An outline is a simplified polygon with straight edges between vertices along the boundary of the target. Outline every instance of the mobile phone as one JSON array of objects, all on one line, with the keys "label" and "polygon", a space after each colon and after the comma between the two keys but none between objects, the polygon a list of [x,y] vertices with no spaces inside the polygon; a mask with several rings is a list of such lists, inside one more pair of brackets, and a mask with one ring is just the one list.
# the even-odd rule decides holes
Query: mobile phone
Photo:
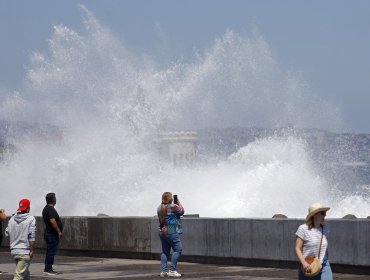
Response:
[{"label": "mobile phone", "polygon": [[174,195],[174,204],[177,204],[178,202],[178,196],[176,195]]}]

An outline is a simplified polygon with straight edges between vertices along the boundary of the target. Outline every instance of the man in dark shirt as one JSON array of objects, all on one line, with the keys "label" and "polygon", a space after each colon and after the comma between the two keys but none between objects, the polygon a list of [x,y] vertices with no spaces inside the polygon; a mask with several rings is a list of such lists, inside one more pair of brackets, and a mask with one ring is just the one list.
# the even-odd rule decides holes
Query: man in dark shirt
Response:
[{"label": "man in dark shirt", "polygon": [[62,237],[63,225],[59,216],[55,208],[54,207],[56,203],[56,198],[55,193],[48,193],[46,196],[46,201],[47,205],[44,208],[42,212],[43,219],[45,224],[45,228],[44,239],[46,241],[47,247],[46,255],[45,260],[45,266],[44,273],[50,275],[55,275],[59,273],[53,270],[54,257],[56,254],[59,241]]}]

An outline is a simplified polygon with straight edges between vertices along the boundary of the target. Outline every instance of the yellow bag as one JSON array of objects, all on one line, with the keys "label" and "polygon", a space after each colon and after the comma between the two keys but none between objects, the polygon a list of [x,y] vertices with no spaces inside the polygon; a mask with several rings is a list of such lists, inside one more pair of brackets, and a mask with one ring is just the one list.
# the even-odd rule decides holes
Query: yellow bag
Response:
[{"label": "yellow bag", "polygon": [[304,274],[309,277],[313,277],[320,273],[321,269],[321,262],[319,258],[322,244],[323,236],[323,228],[321,225],[321,231],[322,235],[321,237],[319,250],[318,257],[314,256],[309,256],[305,258],[305,261],[310,264],[311,270],[311,272],[306,272],[303,266],[301,266],[301,269]]},{"label": "yellow bag", "polygon": [[318,257],[313,256],[309,256],[305,258],[305,261],[310,264],[311,268],[311,272],[306,272],[303,267],[302,265],[301,267],[302,271],[305,275],[309,277],[313,277],[320,273],[321,267],[321,263]]}]

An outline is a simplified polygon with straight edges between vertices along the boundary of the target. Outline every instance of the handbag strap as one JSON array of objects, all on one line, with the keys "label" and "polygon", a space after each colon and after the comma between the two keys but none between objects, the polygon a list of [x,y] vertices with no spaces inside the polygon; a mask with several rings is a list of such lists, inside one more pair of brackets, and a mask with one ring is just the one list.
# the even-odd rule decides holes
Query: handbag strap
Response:
[{"label": "handbag strap", "polygon": [[319,250],[318,257],[320,260],[320,253],[322,244],[323,236],[323,227],[324,226],[320,225],[322,231],[322,235],[321,238]]}]

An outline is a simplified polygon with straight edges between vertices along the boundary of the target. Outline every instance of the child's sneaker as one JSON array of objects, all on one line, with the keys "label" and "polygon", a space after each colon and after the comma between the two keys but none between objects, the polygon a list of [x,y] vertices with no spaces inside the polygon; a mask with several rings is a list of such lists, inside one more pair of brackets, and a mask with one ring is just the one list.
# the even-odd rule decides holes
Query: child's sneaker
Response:
[{"label": "child's sneaker", "polygon": [[168,273],[166,272],[161,272],[160,275],[161,278],[166,278],[168,275]]},{"label": "child's sneaker", "polygon": [[171,269],[168,273],[168,277],[177,277],[178,278],[182,276],[181,274],[176,271],[171,271]]}]

